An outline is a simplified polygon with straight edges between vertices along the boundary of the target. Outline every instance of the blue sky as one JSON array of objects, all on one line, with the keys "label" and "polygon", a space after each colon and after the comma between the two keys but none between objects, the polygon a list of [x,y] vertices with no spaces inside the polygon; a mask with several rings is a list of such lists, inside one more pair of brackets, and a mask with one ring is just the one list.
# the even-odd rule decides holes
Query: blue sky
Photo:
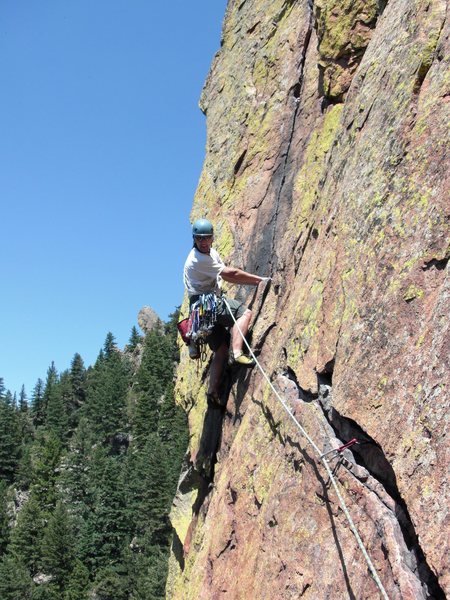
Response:
[{"label": "blue sky", "polygon": [[220,33],[227,0],[172,1],[170,5],[148,0],[2,0],[0,7],[0,207],[0,374],[7,388],[18,392],[23,382],[29,396],[39,376],[45,380],[47,368],[53,360],[59,372],[69,367],[74,353],[79,351],[87,366],[94,361],[108,331],[112,331],[120,347],[127,342],[141,306],[151,305],[164,320],[182,300],[181,270],[190,245],[189,215],[204,156],[206,125],[197,103],[213,57],[220,46]]}]

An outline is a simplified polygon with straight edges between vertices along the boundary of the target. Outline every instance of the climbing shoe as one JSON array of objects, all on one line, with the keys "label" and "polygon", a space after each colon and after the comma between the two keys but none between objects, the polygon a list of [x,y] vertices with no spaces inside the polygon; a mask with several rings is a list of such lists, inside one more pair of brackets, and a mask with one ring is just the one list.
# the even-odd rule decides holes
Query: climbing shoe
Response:
[{"label": "climbing shoe", "polygon": [[237,357],[233,355],[230,356],[229,360],[229,364],[232,365],[239,365],[248,367],[252,367],[256,364],[253,358],[243,354],[242,354]]}]

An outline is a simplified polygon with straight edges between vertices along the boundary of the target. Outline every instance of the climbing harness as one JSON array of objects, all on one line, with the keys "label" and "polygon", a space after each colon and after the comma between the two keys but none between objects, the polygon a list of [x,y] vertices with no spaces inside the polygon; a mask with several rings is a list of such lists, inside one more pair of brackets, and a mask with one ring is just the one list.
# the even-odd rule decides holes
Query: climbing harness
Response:
[{"label": "climbing harness", "polygon": [[[238,324],[225,298],[222,299],[233,320],[245,344],[261,373],[266,380],[276,397],[298,429],[315,451],[326,470],[329,478],[333,486],[344,514],[349,524],[351,530],[365,559],[374,580],[384,600],[390,600],[379,577],[350,514],[348,509],[326,457],[329,453],[322,453],[317,445],[298,421],[285,401],[277,391],[257,359]],[[336,452],[339,454],[348,447],[358,442],[355,438],[346,444],[330,452]]]}]

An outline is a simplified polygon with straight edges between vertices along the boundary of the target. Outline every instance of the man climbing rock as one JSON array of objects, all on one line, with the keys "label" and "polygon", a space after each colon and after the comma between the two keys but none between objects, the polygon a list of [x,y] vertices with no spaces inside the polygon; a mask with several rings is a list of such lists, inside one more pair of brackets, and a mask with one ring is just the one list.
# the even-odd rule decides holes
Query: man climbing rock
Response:
[{"label": "man climbing rock", "polygon": [[[216,324],[206,339],[209,346],[214,353],[211,365],[208,393],[208,400],[217,403],[219,396],[219,387],[224,365],[228,355],[231,363],[247,366],[253,366],[254,362],[252,358],[243,354],[243,341],[238,328],[235,324],[220,294],[221,280],[236,284],[257,285],[271,279],[251,274],[237,268],[225,266],[218,253],[212,246],[214,237],[213,225],[206,219],[197,219],[192,227],[193,241],[193,247],[187,258],[184,268],[184,283],[188,293],[191,307],[199,299],[200,295],[214,293],[217,297],[217,307]],[[225,298],[244,337],[247,334],[252,316],[252,311],[237,300]],[[229,346],[230,336],[228,328],[231,328],[231,351],[229,355]]]}]

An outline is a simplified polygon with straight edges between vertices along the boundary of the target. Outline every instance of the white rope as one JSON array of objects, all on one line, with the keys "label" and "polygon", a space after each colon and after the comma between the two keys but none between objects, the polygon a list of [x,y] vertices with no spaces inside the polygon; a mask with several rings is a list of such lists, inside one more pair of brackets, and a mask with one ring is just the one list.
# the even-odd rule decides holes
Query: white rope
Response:
[{"label": "white rope", "polygon": [[261,373],[268,383],[277,398],[293,422],[318,455],[326,470],[337,495],[340,505],[355,537],[359,547],[366,561],[375,582],[379,589],[382,596],[385,600],[390,600],[377,573],[370,557],[358,532],[340,490],[327,460],[315,443],[293,414],[290,408],[277,391],[257,359],[246,339],[235,318],[226,299],[221,297],[226,306],[245,344]]}]

